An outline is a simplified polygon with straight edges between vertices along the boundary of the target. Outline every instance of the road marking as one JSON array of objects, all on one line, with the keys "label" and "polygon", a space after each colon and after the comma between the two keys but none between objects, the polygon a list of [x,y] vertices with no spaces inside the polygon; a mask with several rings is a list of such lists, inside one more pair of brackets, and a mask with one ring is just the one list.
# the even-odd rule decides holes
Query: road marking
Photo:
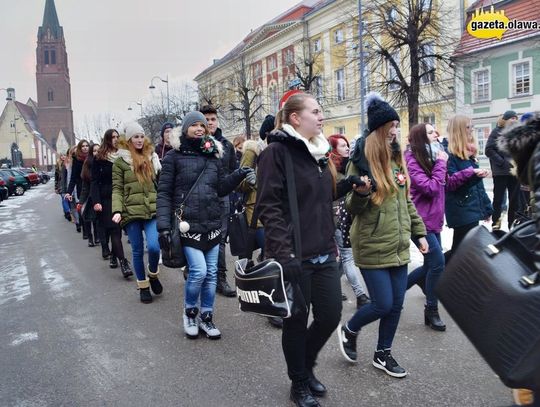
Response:
[{"label": "road marking", "polygon": [[20,345],[25,342],[34,341],[38,340],[38,333],[36,332],[28,332],[30,333],[25,333],[17,335],[16,336],[14,340],[9,344],[12,346],[16,346]]}]

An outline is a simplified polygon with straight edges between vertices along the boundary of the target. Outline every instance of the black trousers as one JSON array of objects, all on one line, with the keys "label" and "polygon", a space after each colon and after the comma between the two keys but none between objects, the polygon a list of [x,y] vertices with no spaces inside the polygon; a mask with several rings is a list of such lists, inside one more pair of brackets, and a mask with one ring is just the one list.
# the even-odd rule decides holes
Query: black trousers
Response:
[{"label": "black trousers", "polygon": [[[313,264],[309,262],[303,262],[303,269],[299,284],[307,307],[302,307],[303,311],[287,319],[284,319],[282,337],[282,346],[287,365],[289,378],[294,382],[307,380],[307,370],[313,369],[319,352],[335,330],[340,321],[342,308],[340,274],[335,257],[331,256],[327,262],[322,264]],[[307,327],[310,304],[313,310],[313,322]]]},{"label": "black trousers", "polygon": [[493,181],[494,185],[493,190],[494,195],[493,200],[493,213],[492,218],[493,224],[496,224],[499,220],[501,216],[505,192],[508,191],[508,227],[510,228],[515,218],[515,211],[522,209],[522,195],[519,189],[519,183],[517,178],[512,175],[502,175],[500,176],[494,176]]}]

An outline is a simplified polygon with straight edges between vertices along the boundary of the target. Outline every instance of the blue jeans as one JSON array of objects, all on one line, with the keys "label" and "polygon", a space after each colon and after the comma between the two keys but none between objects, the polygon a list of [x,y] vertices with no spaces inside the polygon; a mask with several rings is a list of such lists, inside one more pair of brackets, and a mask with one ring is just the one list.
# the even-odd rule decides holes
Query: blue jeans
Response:
[{"label": "blue jeans", "polygon": [[219,252],[219,243],[212,248],[205,252],[192,247],[184,246],[184,251],[189,269],[188,278],[185,285],[185,309],[197,307],[200,299],[200,307],[201,313],[208,311],[212,312],[213,310],[216,292],[217,278],[217,267]]},{"label": "blue jeans", "polygon": [[68,213],[70,212],[70,208],[69,201],[68,201],[63,197],[66,195],[62,194],[61,197],[62,206],[63,210],[64,213]]},{"label": "blue jeans", "polygon": [[345,274],[348,281],[351,286],[356,297],[358,297],[365,293],[361,284],[361,280],[360,271],[356,265],[355,266],[352,250],[352,248],[347,248],[343,247],[343,240],[342,233],[340,229],[336,229],[335,236],[335,240],[339,250],[339,256],[340,260],[338,263],[340,270]]},{"label": "blue jeans", "polygon": [[148,262],[150,271],[154,273],[157,272],[160,253],[160,247],[158,241],[158,235],[156,223],[156,219],[152,219],[150,220],[135,220],[130,222],[125,226],[132,249],[133,265],[137,279],[140,281],[146,280],[146,275],[143,258],[144,256],[144,247],[143,230],[146,237],[146,244],[148,251]]},{"label": "blue jeans", "polygon": [[445,261],[444,255],[442,249],[440,233],[429,232],[426,237],[426,239],[429,245],[429,252],[424,255],[424,264],[411,272],[408,277],[407,287],[409,288],[416,284],[420,279],[425,279],[425,283],[426,305],[435,307],[438,305],[438,301],[435,291],[435,287],[443,271],[444,271]]},{"label": "blue jeans", "polygon": [[360,308],[347,323],[347,327],[353,332],[357,332],[364,326],[380,318],[379,329],[379,334],[377,346],[377,350],[390,349],[398,326],[405,295],[407,283],[407,265],[381,269],[362,269],[361,271],[371,299],[371,303],[365,305]]}]

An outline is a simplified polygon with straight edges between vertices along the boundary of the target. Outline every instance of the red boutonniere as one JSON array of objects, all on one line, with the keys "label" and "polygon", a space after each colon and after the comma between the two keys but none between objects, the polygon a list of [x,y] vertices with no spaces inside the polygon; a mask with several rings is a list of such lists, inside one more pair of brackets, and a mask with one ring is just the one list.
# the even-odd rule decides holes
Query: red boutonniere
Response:
[{"label": "red boutonniere", "polygon": [[211,154],[215,152],[217,147],[216,146],[214,139],[208,136],[206,136],[201,139],[200,149],[201,147],[202,152],[207,154]]},{"label": "red boutonniere", "polygon": [[407,181],[406,178],[405,174],[402,172],[401,173],[401,169],[395,169],[394,171],[395,179],[396,183],[401,187],[403,187],[405,186]]}]

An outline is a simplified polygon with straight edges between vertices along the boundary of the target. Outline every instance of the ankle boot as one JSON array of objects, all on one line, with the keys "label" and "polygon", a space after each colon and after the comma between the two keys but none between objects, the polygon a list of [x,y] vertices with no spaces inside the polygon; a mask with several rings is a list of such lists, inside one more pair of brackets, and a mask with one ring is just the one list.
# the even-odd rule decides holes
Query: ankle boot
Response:
[{"label": "ankle boot", "polygon": [[148,271],[150,287],[153,293],[157,295],[161,294],[163,290],[162,284],[160,282],[158,278],[159,272],[159,266],[155,273],[151,272],[148,265]]},{"label": "ankle boot", "polygon": [[309,388],[314,396],[319,397],[324,397],[327,392],[327,390],[325,386],[314,376],[313,369],[309,369],[308,372],[308,384]]},{"label": "ankle boot", "polygon": [[218,271],[218,279],[217,284],[216,291],[226,297],[235,297],[236,295],[236,291],[231,288],[227,281],[226,275],[226,271]]},{"label": "ankle boot", "polygon": [[143,303],[151,303],[152,301],[152,296],[150,292],[149,284],[149,280],[147,279],[142,281],[138,280],[137,279],[137,284],[139,288],[140,294],[140,301]]},{"label": "ankle boot", "polygon": [[320,405],[311,392],[308,385],[308,381],[303,381],[301,382],[292,382],[290,393],[290,399],[294,402],[297,407],[320,407]]},{"label": "ankle boot", "polygon": [[88,247],[93,247],[95,246],[93,238],[94,237],[90,234],[88,237]]},{"label": "ankle boot", "polygon": [[133,272],[130,266],[130,265],[129,261],[125,258],[123,259],[121,259],[120,262],[121,271],[123,275],[123,277],[127,279],[129,277],[133,275]]},{"label": "ankle boot", "polygon": [[116,256],[112,255],[110,258],[110,260],[109,267],[113,269],[117,268],[118,266],[118,262]]},{"label": "ankle boot", "polygon": [[94,236],[94,241],[95,245],[101,244],[99,243],[101,242],[99,237],[97,233],[95,233]]},{"label": "ankle boot", "polygon": [[108,247],[107,245],[102,245],[102,258],[105,260],[109,259],[110,255],[111,257],[111,252]]},{"label": "ankle boot", "polygon": [[425,324],[434,330],[439,331],[446,331],[446,326],[441,320],[439,315],[437,306],[428,306],[426,305],[424,310]]}]

